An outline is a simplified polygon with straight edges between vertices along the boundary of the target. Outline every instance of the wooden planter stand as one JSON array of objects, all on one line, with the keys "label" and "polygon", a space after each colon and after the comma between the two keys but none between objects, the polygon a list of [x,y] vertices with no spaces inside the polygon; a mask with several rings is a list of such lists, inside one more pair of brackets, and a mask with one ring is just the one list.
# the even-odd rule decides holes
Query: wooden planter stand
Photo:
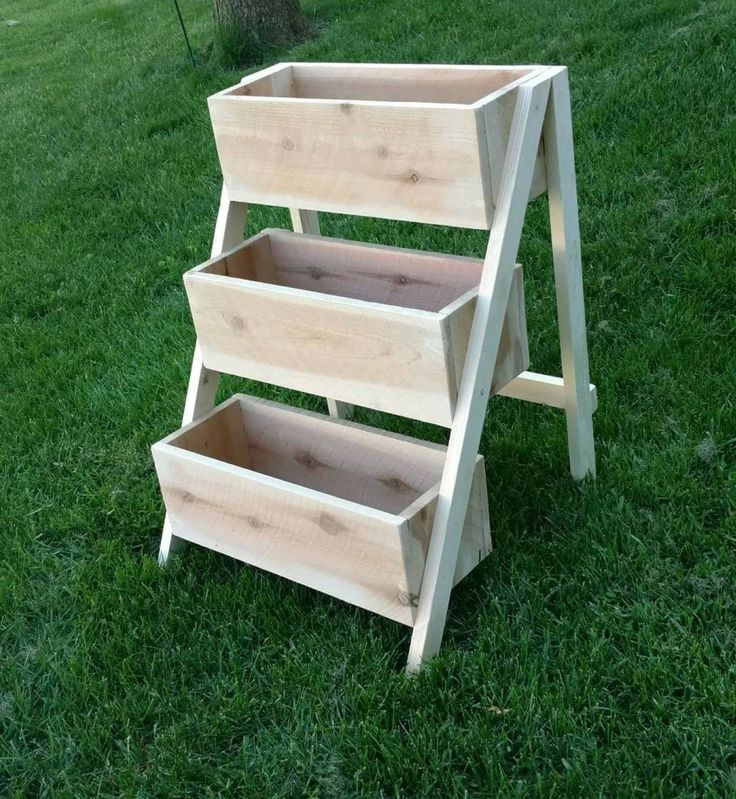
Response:
[{"label": "wooden planter stand", "polygon": [[[576,480],[595,473],[592,418],[597,396],[589,380],[568,81],[565,67],[489,67],[279,63],[208,99],[224,183],[211,260],[184,275],[197,336],[182,429],[152,447],[167,512],[159,556],[163,564],[179,539],[192,541],[330,594],[413,627],[407,670],[413,672],[440,647],[451,589],[491,551],[484,460],[477,454],[488,398],[494,393],[565,409],[571,472]],[[527,203],[543,191],[548,192],[563,377],[530,373],[521,267],[515,264]],[[318,210],[490,230],[485,260],[328,239],[319,235]],[[329,417],[238,395],[212,410],[221,371],[328,397]],[[451,429],[447,448],[351,423],[351,403],[442,425]],[[269,229],[243,242],[247,203],[290,207],[294,233]]]}]

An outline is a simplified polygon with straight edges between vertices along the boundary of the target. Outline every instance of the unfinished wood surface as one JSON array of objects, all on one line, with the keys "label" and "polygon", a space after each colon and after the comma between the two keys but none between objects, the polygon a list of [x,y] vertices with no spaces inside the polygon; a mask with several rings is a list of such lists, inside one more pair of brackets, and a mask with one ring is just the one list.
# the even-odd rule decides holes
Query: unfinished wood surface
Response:
[{"label": "unfinished wood surface", "polygon": [[436,312],[478,286],[483,260],[472,258],[316,236],[296,236],[281,230],[263,231],[269,238],[273,276],[271,283],[346,298]]},{"label": "unfinished wood surface", "polygon": [[[194,350],[182,422],[184,426],[213,408],[219,380],[219,373],[204,366],[201,349],[197,341]],[[230,249],[243,240],[247,209],[245,204],[232,201],[225,187],[223,185],[211,250],[211,257],[218,256],[226,250]],[[171,553],[181,548],[180,544],[173,532],[167,515],[164,520],[158,558],[160,564],[164,564]]]},{"label": "unfinished wood surface", "polygon": [[502,167],[509,123],[504,118],[514,114],[512,105],[497,102],[540,71],[537,67],[500,68],[415,65],[409,68],[390,65],[285,64],[265,75],[259,74],[209,98],[210,113],[224,179],[233,198],[248,202],[488,229],[493,216],[494,196],[492,175]]},{"label": "unfinished wood surface", "polygon": [[[453,577],[453,585],[457,585],[467,575],[491,552],[492,546],[490,530],[490,523],[484,461],[482,457],[477,455],[470,497],[464,523],[460,547]],[[417,501],[421,505],[415,514],[413,506],[401,513],[409,524],[412,546],[417,547],[421,554],[421,563],[423,568],[425,562],[431,536],[438,498],[437,484],[431,490],[431,497],[427,503],[424,496]],[[419,595],[413,595],[411,599],[413,604],[417,604]],[[446,450],[443,446],[440,450],[444,461]],[[405,556],[405,568],[410,568]],[[410,566],[416,567],[416,559]],[[419,584],[422,576],[420,571]]]},{"label": "unfinished wood surface", "polygon": [[318,235],[320,234],[319,214],[315,211],[291,208],[290,211],[290,216],[294,232]]},{"label": "unfinished wood surface", "polygon": [[291,88],[295,97],[313,99],[345,99],[393,102],[473,104],[529,75],[536,67],[505,67],[441,65],[347,64],[316,64],[296,63],[287,67],[292,77]]},{"label": "unfinished wood surface", "polygon": [[239,86],[233,87],[230,91],[234,94],[265,96],[293,96],[292,70],[289,64],[278,63],[246,76],[241,80]]},{"label": "unfinished wood surface", "polygon": [[[528,371],[524,371],[498,391],[499,395],[562,409],[566,409],[566,399],[565,384],[562,378]],[[593,384],[589,384],[590,400],[591,411],[595,411],[597,407],[597,395],[596,388]]]},{"label": "unfinished wood surface", "polygon": [[441,644],[462,531],[488,399],[488,386],[491,380],[502,333],[503,313],[507,306],[513,280],[514,266],[525,215],[551,79],[556,70],[552,69],[521,87],[516,105],[499,195],[499,202],[490,235],[458,400],[458,405],[448,447],[409,653],[407,671],[415,672],[426,658],[435,654]]},{"label": "unfinished wood surface", "polygon": [[[491,395],[498,393],[511,381],[529,367],[529,358],[522,269],[520,265],[515,265],[507,309],[502,328],[500,344],[490,388]],[[445,308],[447,316],[447,328],[452,356],[450,360],[450,379],[459,391],[476,305],[476,288],[471,302],[465,302],[462,298],[453,305]]]},{"label": "unfinished wood surface", "polygon": [[[320,395],[445,426],[451,425],[482,261],[475,259],[426,253],[267,230],[244,245],[185,274],[185,283],[205,363],[212,369]],[[528,367],[525,320],[519,309],[523,303],[521,269],[513,279],[514,295],[506,319],[494,390]]]},{"label": "unfinished wood surface", "polygon": [[[195,346],[182,423],[186,424],[211,409],[214,405],[219,378],[218,373],[205,367],[202,361],[200,345],[198,341]],[[224,185],[223,185],[210,256],[215,258],[243,241],[247,210],[247,204],[233,201]]]},{"label": "unfinished wood surface", "polygon": [[[315,64],[274,65],[208,99],[225,184],[216,240],[223,243],[248,201],[289,207],[295,231],[318,234],[318,210],[491,229],[484,262],[269,231],[186,274],[186,283],[198,336],[184,420],[198,416],[212,404],[219,370],[337,398],[328,400],[331,413],[342,414],[348,401],[452,427],[448,449],[239,395],[153,447],[170,521],[163,528],[162,561],[177,538],[194,541],[414,626],[407,669],[414,672],[441,644],[451,588],[491,550],[483,460],[477,454],[489,392],[565,408],[573,477],[595,473],[591,415],[596,403],[595,387],[589,384],[569,97],[565,68]],[[562,379],[530,373],[521,269],[514,267],[527,201],[548,188],[563,369]]]},{"label": "unfinished wood surface", "polygon": [[[290,209],[290,213],[293,230],[298,233],[303,233],[316,235],[320,235],[319,212],[299,209]],[[353,406],[328,397],[327,400],[328,411],[331,416],[347,419],[352,418],[353,412]]]},{"label": "unfinished wood surface", "polygon": [[554,77],[544,128],[546,147],[547,177],[549,188],[549,206],[564,390],[570,466],[573,478],[579,480],[588,475],[594,476],[596,470],[585,317],[571,114],[567,69],[563,69]]},{"label": "unfinished wood surface", "polygon": [[[519,92],[506,92],[495,103],[486,105],[481,112],[489,165],[502,164],[504,159],[509,139],[510,128]],[[533,199],[545,192],[547,186],[546,167],[544,153],[544,140],[542,136],[537,151],[529,199]],[[489,179],[494,207],[498,201],[502,170],[489,167]]]},{"label": "unfinished wood surface", "polygon": [[516,81],[540,70],[540,65],[475,65],[401,64],[338,62],[315,63],[305,62],[282,62],[251,74],[243,78],[238,86],[225,91],[235,94],[280,97],[297,97],[315,99],[342,99],[349,96],[362,100],[468,104],[483,101],[490,95]]},{"label": "unfinished wood surface", "polygon": [[[433,511],[444,460],[444,448],[319,415],[237,395],[204,417],[153,446],[152,451],[174,534],[410,625],[413,621]],[[478,458],[467,526],[457,570],[458,581],[491,551],[482,459]]]}]

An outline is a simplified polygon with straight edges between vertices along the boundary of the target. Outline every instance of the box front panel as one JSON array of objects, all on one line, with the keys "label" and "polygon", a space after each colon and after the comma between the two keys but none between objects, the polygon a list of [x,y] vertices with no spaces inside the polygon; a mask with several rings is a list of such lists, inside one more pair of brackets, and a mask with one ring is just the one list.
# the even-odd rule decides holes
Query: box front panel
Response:
[{"label": "box front panel", "polygon": [[209,99],[210,112],[224,179],[233,200],[473,228],[489,228],[492,211],[487,173],[481,162],[481,145],[485,155],[486,141],[481,142],[473,109],[415,104],[319,101],[216,96]]},{"label": "box front panel", "polygon": [[406,603],[407,589],[402,559],[399,529],[401,520],[390,515],[349,511],[326,496],[321,500],[295,486],[272,486],[249,477],[246,472],[238,473],[203,464],[180,454],[172,447],[154,448],[154,458],[164,500],[175,535],[406,624],[412,624],[414,609]]},{"label": "box front panel", "polygon": [[185,283],[205,365],[213,370],[270,383],[446,426],[451,423],[450,383],[439,317],[433,314],[339,301],[334,298],[248,284],[243,281],[212,280],[204,276],[188,276]]}]

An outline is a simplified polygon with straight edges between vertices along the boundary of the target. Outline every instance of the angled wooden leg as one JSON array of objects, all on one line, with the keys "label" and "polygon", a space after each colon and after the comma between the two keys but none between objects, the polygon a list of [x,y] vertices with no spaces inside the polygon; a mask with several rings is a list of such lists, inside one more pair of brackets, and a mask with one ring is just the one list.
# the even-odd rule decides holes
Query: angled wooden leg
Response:
[{"label": "angled wooden leg", "polygon": [[568,75],[565,69],[553,78],[544,130],[545,153],[559,329],[570,467],[573,478],[579,480],[588,475],[595,476],[596,469],[592,418],[593,406],[590,388],[577,200]]},{"label": "angled wooden leg", "polygon": [[[182,426],[188,424],[196,418],[212,409],[214,405],[219,379],[219,372],[207,369],[203,364],[201,350],[197,341],[195,345],[182,422]],[[247,210],[247,204],[230,201],[227,189],[223,186],[210,257],[216,257],[226,250],[237,245],[243,239]],[[183,542],[173,534],[170,522],[167,515],[164,521],[158,559],[163,566],[170,554],[180,549]]]},{"label": "angled wooden leg", "polygon": [[[293,230],[297,232],[319,235],[320,229],[318,212],[314,211],[297,209],[289,209],[290,213]],[[353,405],[329,398],[327,398],[328,411],[330,415],[337,418],[348,419],[352,417],[353,413]]]},{"label": "angled wooden leg", "polygon": [[490,234],[446,458],[426,561],[408,659],[407,672],[416,672],[426,658],[436,654],[441,643],[464,520],[466,514],[474,465],[481,437],[490,386],[511,286],[513,274],[540,138],[551,78],[557,70],[551,68],[519,89],[507,150],[497,204]]}]

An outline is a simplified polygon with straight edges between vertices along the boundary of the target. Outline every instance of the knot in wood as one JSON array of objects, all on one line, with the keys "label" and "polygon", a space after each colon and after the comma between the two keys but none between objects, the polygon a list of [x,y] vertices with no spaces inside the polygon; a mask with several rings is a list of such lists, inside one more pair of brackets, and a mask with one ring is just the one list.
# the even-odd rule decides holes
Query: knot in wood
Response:
[{"label": "knot in wood", "polygon": [[404,606],[416,606],[418,603],[418,595],[409,592],[404,588],[400,586],[397,591],[397,598],[400,604]]},{"label": "knot in wood", "polygon": [[313,279],[318,280],[325,276],[327,273],[322,269],[318,267],[312,266],[307,268],[307,272]]}]

